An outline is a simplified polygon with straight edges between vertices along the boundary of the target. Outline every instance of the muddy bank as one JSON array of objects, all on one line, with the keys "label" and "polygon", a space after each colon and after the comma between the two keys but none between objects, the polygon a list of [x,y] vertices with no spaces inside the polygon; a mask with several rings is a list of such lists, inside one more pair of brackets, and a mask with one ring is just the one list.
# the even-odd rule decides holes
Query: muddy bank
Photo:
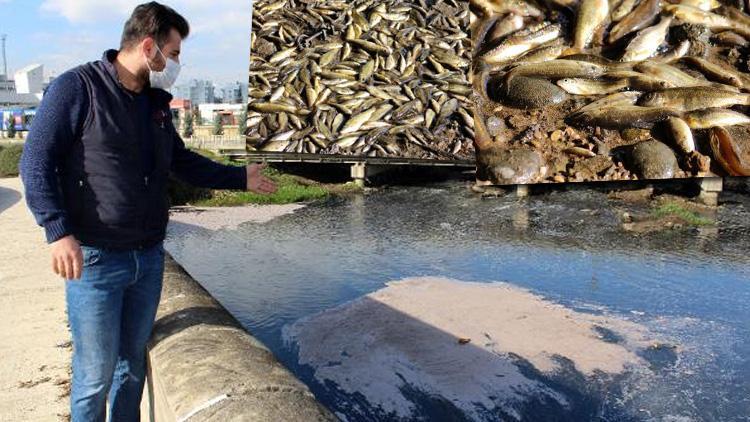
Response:
[{"label": "muddy bank", "polygon": [[196,226],[210,230],[226,229],[231,230],[235,229],[241,224],[246,222],[263,223],[269,222],[275,218],[291,213],[306,206],[301,204],[287,204],[285,205],[257,205],[230,207],[173,207],[170,211],[170,222]]}]

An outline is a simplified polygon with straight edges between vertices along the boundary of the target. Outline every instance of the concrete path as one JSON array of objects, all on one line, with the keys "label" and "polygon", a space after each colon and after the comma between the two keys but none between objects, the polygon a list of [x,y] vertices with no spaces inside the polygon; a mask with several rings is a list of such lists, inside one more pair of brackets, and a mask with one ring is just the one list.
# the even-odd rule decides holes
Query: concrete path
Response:
[{"label": "concrete path", "polygon": [[22,185],[19,178],[0,179],[0,232],[2,239],[0,246],[0,421],[59,421],[68,419],[69,366],[71,354],[70,338],[65,310],[64,281],[52,272],[49,251],[41,227],[37,226],[22,197]]}]

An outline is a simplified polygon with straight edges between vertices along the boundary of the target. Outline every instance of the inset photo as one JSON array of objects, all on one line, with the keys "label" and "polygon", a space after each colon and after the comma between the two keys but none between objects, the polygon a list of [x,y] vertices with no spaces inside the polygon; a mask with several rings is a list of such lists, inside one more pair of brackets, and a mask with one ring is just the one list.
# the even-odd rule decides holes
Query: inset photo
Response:
[{"label": "inset photo", "polygon": [[750,35],[750,19],[747,2],[719,2],[715,0],[583,0],[577,1],[471,0],[473,52],[472,80],[475,96],[476,138],[478,168],[477,179],[482,184],[553,183],[750,175],[750,76],[748,72],[747,39]]},{"label": "inset photo", "polygon": [[377,158],[405,158],[443,161],[474,160],[473,121],[470,109],[471,88],[467,80],[471,48],[468,32],[469,19],[468,2],[459,0],[340,1],[263,0],[254,3],[252,31],[247,146],[251,156],[278,153]]}]

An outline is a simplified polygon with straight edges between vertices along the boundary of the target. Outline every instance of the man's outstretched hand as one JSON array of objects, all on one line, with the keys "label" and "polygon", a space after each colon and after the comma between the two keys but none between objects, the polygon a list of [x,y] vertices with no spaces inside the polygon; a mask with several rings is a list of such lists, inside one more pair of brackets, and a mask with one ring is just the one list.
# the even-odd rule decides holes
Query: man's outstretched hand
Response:
[{"label": "man's outstretched hand", "polygon": [[260,194],[271,194],[277,191],[277,186],[272,180],[262,175],[262,171],[267,166],[264,164],[251,164],[247,166],[247,190]]},{"label": "man's outstretched hand", "polygon": [[52,243],[52,263],[53,271],[60,276],[66,279],[80,279],[83,267],[83,256],[79,242],[71,234]]}]

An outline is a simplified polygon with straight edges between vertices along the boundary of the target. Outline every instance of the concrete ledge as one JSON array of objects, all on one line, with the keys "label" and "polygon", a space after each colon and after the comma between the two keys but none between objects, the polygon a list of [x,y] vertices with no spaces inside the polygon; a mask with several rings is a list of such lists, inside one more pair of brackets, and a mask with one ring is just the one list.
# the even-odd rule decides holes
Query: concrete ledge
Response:
[{"label": "concrete ledge", "polygon": [[242,328],[238,321],[186,272],[170,255],[165,257],[165,273],[161,300],[148,350],[149,374],[144,399],[142,419],[159,422],[166,421],[334,421],[335,417],[317,401],[307,387],[277,361],[270,351]]}]

